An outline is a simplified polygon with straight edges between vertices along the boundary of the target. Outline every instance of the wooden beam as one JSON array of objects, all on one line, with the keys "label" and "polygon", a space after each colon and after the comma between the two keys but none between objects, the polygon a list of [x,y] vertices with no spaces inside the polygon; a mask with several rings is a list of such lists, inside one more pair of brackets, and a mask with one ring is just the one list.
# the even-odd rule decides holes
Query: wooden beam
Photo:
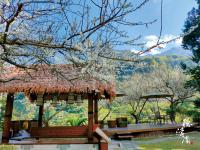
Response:
[{"label": "wooden beam", "polygon": [[10,131],[11,124],[12,112],[13,108],[14,94],[12,93],[8,93],[7,98],[5,110],[4,123],[2,138],[2,142],[3,144],[7,144],[9,143]]},{"label": "wooden beam", "polygon": [[94,118],[94,112],[93,97],[94,97],[93,94],[92,92],[92,94],[88,94],[88,140],[89,144],[91,141],[92,143],[94,139],[93,132]]},{"label": "wooden beam", "polygon": [[40,128],[35,127],[31,128],[31,136],[37,138],[84,138],[82,137],[87,138],[88,136],[88,126],[74,126],[62,127],[56,126],[58,127],[44,127],[42,128],[38,127]]},{"label": "wooden beam", "polygon": [[[57,94],[59,93],[53,94],[49,94],[45,93],[43,97],[45,99],[43,100],[49,101],[47,100],[52,100],[54,96],[57,96],[57,100],[67,100],[68,98],[69,93],[61,93]],[[80,94],[83,99],[87,99],[88,95],[84,93],[79,93],[78,92],[79,96]],[[73,93],[76,94],[78,93]]]},{"label": "wooden beam", "polygon": [[95,124],[98,124],[98,99],[96,97],[94,100],[94,116]]}]

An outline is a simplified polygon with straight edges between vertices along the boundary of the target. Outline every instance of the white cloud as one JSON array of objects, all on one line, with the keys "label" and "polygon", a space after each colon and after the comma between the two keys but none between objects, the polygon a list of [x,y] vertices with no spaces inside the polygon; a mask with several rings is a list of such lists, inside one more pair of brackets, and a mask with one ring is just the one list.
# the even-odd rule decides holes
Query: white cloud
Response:
[{"label": "white cloud", "polygon": [[157,41],[158,41],[158,37],[155,35],[150,35],[145,37],[146,45],[144,46],[149,47],[150,47],[154,45],[156,45]]},{"label": "white cloud", "polygon": [[136,54],[140,52],[141,51],[133,49],[130,51]]},{"label": "white cloud", "polygon": [[181,46],[182,44],[183,37],[182,39],[182,37],[178,39],[175,41],[175,43],[177,46]]},{"label": "white cloud", "polygon": [[159,50],[153,49],[148,52],[153,55],[160,54],[161,52]]},{"label": "white cloud", "polygon": [[[152,49],[151,49],[150,53],[149,51],[148,53],[153,55],[161,53],[160,50],[161,49],[166,49],[170,46],[171,47],[177,47],[181,46],[182,40],[182,38],[179,38],[169,43],[159,45],[159,46]],[[146,49],[147,49],[151,47],[156,45],[158,41],[158,36],[154,35],[149,35],[144,37],[144,41],[147,43],[145,45]],[[167,35],[163,35],[159,40],[159,42],[164,42],[169,41],[176,38],[177,36],[170,34],[165,34]]]},{"label": "white cloud", "polygon": [[[135,54],[139,54],[141,51],[140,50],[132,49],[131,52],[133,52]],[[145,56],[147,54],[140,54],[140,56]]]},{"label": "white cloud", "polygon": [[161,41],[168,41],[173,39],[177,37],[176,36],[169,34],[165,35],[161,38]]},{"label": "white cloud", "polygon": [[[143,54],[141,55],[145,55],[150,54],[155,55],[160,53],[166,50],[171,47],[180,47],[182,43],[182,38],[179,38],[171,42],[163,44],[160,44],[160,45],[156,47],[151,49],[150,51]],[[144,41],[146,44],[144,45],[144,49],[146,50],[151,47],[156,45],[158,41],[158,36],[154,35],[149,35],[144,37]],[[178,36],[170,34],[165,34],[167,35],[163,35],[159,40],[159,42],[166,42],[174,39],[178,37]],[[134,49],[130,50],[135,53],[141,52],[138,50]],[[162,49],[164,50],[161,50]]]},{"label": "white cloud", "polygon": [[153,41],[158,39],[159,38],[155,35],[149,35],[144,38],[147,40],[153,40]]},{"label": "white cloud", "polygon": [[168,41],[176,38],[178,39],[175,40],[170,43],[168,43],[175,47],[177,47],[181,46],[182,42],[182,38],[183,37],[177,38],[179,36],[171,35],[165,35],[163,39],[163,41]]},{"label": "white cloud", "polygon": [[[145,47],[148,48],[149,48],[157,44],[158,40],[158,37],[155,35],[148,35],[150,36],[146,36],[144,39],[146,43]],[[152,49],[151,50],[149,53],[153,55],[158,54],[161,52],[157,49],[164,48],[166,47],[166,44],[160,44],[162,45],[158,45],[160,46]]]}]

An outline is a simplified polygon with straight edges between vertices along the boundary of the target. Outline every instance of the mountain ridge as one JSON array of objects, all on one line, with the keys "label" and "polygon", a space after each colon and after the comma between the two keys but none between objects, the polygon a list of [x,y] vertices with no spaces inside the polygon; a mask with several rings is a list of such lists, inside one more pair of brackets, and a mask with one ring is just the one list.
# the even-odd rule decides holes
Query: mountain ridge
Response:
[{"label": "mountain ridge", "polygon": [[172,55],[189,56],[192,56],[192,52],[190,50],[186,50],[181,47],[174,47],[167,49],[167,50],[162,52],[158,54],[155,55],[159,56]]}]

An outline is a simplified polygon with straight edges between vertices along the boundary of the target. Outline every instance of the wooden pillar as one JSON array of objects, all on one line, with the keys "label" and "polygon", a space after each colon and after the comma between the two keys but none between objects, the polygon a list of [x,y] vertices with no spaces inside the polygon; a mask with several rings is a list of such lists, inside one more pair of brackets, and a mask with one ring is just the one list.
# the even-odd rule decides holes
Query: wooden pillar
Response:
[{"label": "wooden pillar", "polygon": [[99,145],[99,150],[108,150],[108,143],[104,141],[101,141]]},{"label": "wooden pillar", "polygon": [[7,98],[5,110],[4,123],[3,130],[2,139],[2,143],[4,144],[8,144],[9,141],[10,131],[11,124],[12,114],[13,107],[14,95],[13,93],[8,93]]},{"label": "wooden pillar", "polygon": [[38,127],[42,127],[42,123],[43,111],[44,104],[40,106],[39,105],[39,110],[38,123]]},{"label": "wooden pillar", "polygon": [[95,124],[98,124],[98,99],[96,97],[94,100],[94,112],[95,110],[94,116]]},{"label": "wooden pillar", "polygon": [[43,94],[38,94],[37,97],[37,102],[36,100],[37,106],[39,106],[38,120],[38,127],[42,127],[42,121],[43,113],[44,103]]},{"label": "wooden pillar", "polygon": [[91,142],[92,144],[93,140],[93,132],[94,118],[94,113],[93,98],[93,94],[89,94],[88,97],[88,142],[90,143]]}]

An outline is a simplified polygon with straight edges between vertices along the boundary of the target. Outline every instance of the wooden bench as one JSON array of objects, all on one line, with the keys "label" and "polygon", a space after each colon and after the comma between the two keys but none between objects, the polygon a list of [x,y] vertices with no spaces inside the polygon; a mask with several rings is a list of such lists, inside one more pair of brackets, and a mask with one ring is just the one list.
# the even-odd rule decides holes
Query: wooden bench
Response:
[{"label": "wooden bench", "polygon": [[19,120],[17,121],[11,121],[11,128],[13,131],[13,135],[17,134],[19,131],[20,130],[24,129],[23,125],[25,121],[26,123],[27,121],[27,128],[24,130],[28,130],[26,131],[30,132],[30,129],[33,127],[38,127],[38,121],[36,120]]}]

